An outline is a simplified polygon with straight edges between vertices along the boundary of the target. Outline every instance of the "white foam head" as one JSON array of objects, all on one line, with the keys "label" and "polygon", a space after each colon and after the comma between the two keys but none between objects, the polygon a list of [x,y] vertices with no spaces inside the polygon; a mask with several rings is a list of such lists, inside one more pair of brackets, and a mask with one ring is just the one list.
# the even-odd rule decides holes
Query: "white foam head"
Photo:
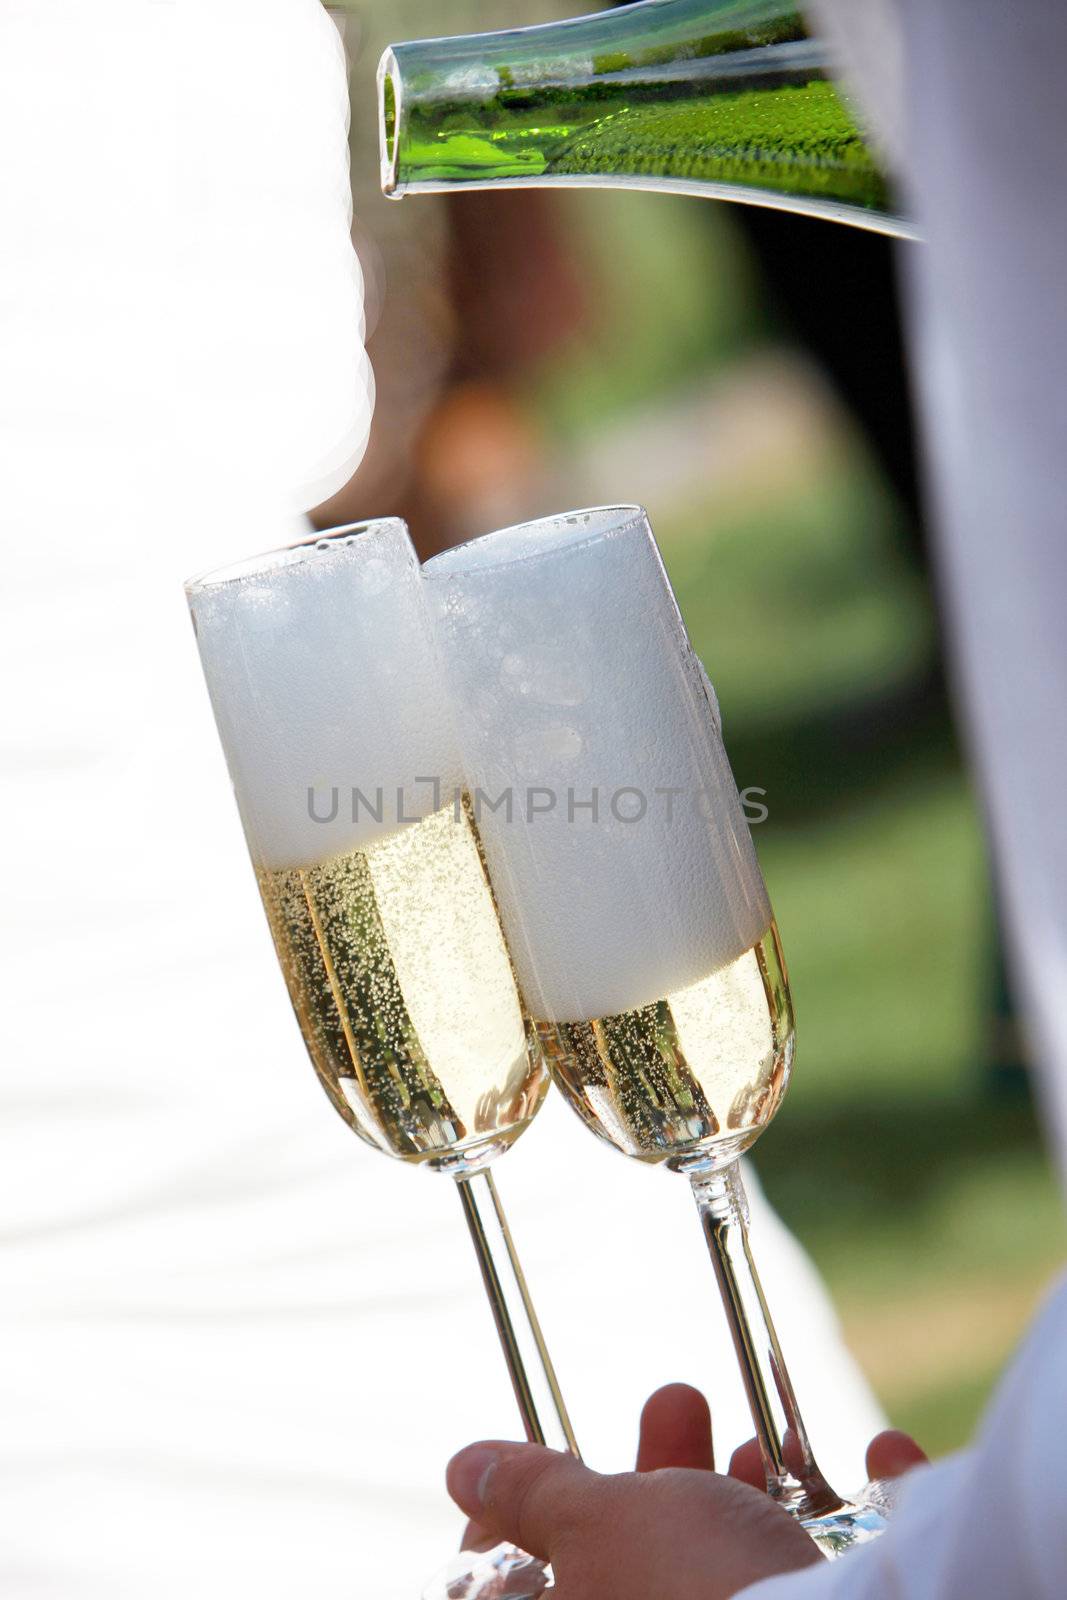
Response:
[{"label": "white foam head", "polygon": [[358,848],[445,803],[459,777],[458,759],[416,556],[404,522],[385,519],[337,531],[196,579],[186,586],[203,667],[253,858],[268,868],[311,864],[344,850]]},{"label": "white foam head", "polygon": [[422,570],[453,696],[457,733],[503,921],[527,1004],[537,1018],[575,1020],[615,1014],[650,1002],[725,965],[748,950],[768,929],[771,912],[703,673],[693,654],[644,511],[632,506],[578,512],[494,533],[433,558]]}]

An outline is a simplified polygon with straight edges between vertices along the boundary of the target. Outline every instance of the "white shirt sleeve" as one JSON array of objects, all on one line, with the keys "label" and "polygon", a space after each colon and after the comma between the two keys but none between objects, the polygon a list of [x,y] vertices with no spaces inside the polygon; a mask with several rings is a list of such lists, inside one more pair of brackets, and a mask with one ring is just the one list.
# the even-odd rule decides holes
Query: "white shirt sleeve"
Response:
[{"label": "white shirt sleeve", "polygon": [[839,1561],[752,1585],[734,1600],[986,1600],[1062,1600],[1067,1580],[1067,1359],[1067,1278],[1046,1305],[998,1391],[974,1447],[911,1475],[892,1528],[876,1542]]}]

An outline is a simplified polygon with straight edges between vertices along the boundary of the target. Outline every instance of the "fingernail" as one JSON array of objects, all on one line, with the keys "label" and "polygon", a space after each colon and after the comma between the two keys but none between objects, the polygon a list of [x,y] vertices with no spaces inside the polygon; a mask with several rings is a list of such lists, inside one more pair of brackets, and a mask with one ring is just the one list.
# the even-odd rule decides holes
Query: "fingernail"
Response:
[{"label": "fingernail", "polygon": [[494,1447],[483,1445],[473,1445],[458,1453],[449,1464],[446,1476],[448,1492],[453,1499],[468,1516],[477,1516],[485,1504],[490,1479],[499,1459],[499,1453]]}]

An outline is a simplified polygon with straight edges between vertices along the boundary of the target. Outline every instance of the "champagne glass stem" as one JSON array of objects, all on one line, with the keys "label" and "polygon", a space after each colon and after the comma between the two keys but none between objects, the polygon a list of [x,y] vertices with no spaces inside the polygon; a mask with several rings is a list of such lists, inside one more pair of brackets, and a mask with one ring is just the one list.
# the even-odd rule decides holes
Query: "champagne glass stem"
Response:
[{"label": "champagne glass stem", "polygon": [[492,1175],[487,1169],[457,1178],[457,1186],[528,1441],[581,1456]]},{"label": "champagne glass stem", "polygon": [[826,1482],[816,1463],[754,1263],[748,1235],[748,1203],[737,1161],[724,1170],[690,1172],[690,1180],[732,1335],[763,1460],[768,1493],[801,1520],[829,1513],[844,1504]]}]

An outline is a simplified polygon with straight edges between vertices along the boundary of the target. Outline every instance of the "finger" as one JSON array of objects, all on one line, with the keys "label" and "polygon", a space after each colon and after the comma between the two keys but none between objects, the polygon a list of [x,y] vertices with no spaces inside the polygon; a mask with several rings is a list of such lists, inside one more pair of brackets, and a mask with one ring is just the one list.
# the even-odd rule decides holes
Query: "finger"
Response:
[{"label": "finger", "polygon": [[704,1396],[695,1388],[679,1383],[661,1388],[650,1397],[642,1411],[636,1469],[642,1473],[668,1468],[713,1469],[712,1427],[710,1409]]},{"label": "finger", "polygon": [[873,1479],[891,1479],[901,1476],[916,1466],[928,1462],[926,1454],[910,1436],[898,1430],[888,1430],[881,1433],[872,1440],[867,1450],[866,1461],[868,1475]]},{"label": "finger", "polygon": [[753,1437],[735,1449],[729,1463],[728,1475],[761,1490],[766,1489],[766,1474],[758,1441]]},{"label": "finger", "polygon": [[460,1452],[448,1465],[447,1482],[449,1493],[463,1511],[496,1540],[508,1539],[532,1555],[549,1560],[559,1540],[574,1529],[583,1514],[583,1506],[602,1479],[571,1456],[551,1451],[540,1446],[492,1441],[473,1445]]},{"label": "finger", "polygon": [[467,1523],[460,1547],[461,1551],[485,1552],[491,1549],[499,1542],[493,1534],[489,1533],[476,1522],[472,1520]]}]

